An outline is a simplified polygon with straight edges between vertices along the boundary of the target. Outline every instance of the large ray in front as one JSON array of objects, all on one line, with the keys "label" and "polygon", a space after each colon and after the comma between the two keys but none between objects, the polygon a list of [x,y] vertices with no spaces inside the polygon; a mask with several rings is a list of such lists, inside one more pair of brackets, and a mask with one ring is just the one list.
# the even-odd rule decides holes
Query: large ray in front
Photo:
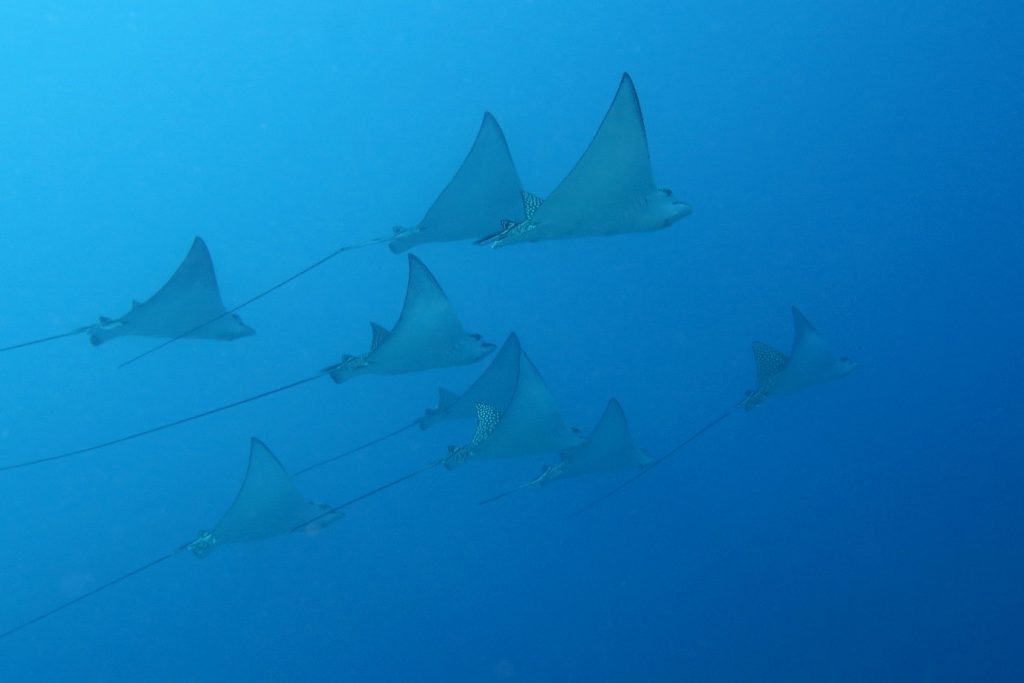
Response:
[{"label": "large ray in front", "polygon": [[130,335],[150,337],[171,338],[184,334],[190,338],[231,340],[253,334],[253,330],[243,323],[237,315],[226,315],[209,250],[202,238],[196,237],[186,257],[172,276],[155,294],[142,303],[134,302],[130,311],[117,319],[101,318],[100,324],[90,332],[90,341],[96,346],[119,336]]},{"label": "large ray in front", "polygon": [[857,367],[857,363],[844,356],[836,356],[825,340],[795,305],[792,309],[794,325],[794,337],[791,352],[789,356],[767,344],[755,341],[753,350],[757,371],[757,389],[750,393],[744,405],[749,410],[771,397],[791,394],[813,386],[843,377]]},{"label": "large ray in front", "polygon": [[443,388],[438,389],[438,407],[427,409],[419,422],[420,429],[427,429],[441,421],[451,419],[473,419],[477,413],[477,404],[496,405],[506,405],[515,390],[519,374],[521,346],[517,335],[513,332],[508,337],[487,368],[470,387],[460,395]]},{"label": "large ray in front", "polygon": [[496,119],[488,111],[484,117],[472,147],[454,176],[434,202],[418,225],[412,228],[397,227],[389,245],[392,252],[399,253],[424,243],[477,239],[494,231],[504,219],[515,217],[520,220],[522,216],[520,200],[522,186],[503,133]]},{"label": "large ray in front", "polygon": [[467,333],[436,279],[417,257],[408,255],[409,276],[406,296],[402,311],[394,328],[389,331],[377,324],[371,322],[372,334],[371,351],[359,356],[346,355],[340,363],[328,369],[334,382],[340,383],[362,374],[401,374],[432,369],[472,364],[492,352],[496,346],[482,340],[480,335]]},{"label": "large ray in front", "polygon": [[644,122],[635,88],[629,74],[624,74],[610,108],[588,148],[572,170],[546,200],[523,221],[506,221],[501,231],[479,241],[497,248],[522,242],[655,231],[665,228],[691,212],[690,206],[675,199],[670,190],[657,188],[654,183]]},{"label": "large ray in front", "polygon": [[313,519],[318,528],[338,520],[342,515],[329,506],[309,501],[298,491],[290,476],[276,457],[258,438],[252,438],[248,470],[236,498],[212,531],[203,532],[189,547],[198,557],[206,556],[214,547],[227,543],[247,542],[282,535],[304,527]]},{"label": "large ray in front", "polygon": [[558,452],[581,444],[583,440],[577,431],[567,426],[562,417],[553,396],[534,365],[525,352],[520,351],[519,368],[515,391],[505,406],[476,403],[477,423],[475,434],[470,444],[450,447],[445,466],[451,468],[468,460],[503,458],[542,452]]}]

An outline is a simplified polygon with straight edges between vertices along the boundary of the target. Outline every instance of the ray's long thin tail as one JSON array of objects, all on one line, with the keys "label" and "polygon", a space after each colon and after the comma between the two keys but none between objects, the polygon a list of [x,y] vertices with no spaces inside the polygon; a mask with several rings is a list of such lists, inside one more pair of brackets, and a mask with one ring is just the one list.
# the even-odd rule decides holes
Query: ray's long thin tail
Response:
[{"label": "ray's long thin tail", "polygon": [[650,472],[656,467],[677,453],[735,413],[747,402],[747,397],[706,424],[641,470],[604,494],[577,510],[569,517],[576,517],[594,508],[599,504],[617,494],[636,481]]},{"label": "ray's long thin tail", "polygon": [[202,323],[172,338],[168,339],[121,363],[118,368],[123,368],[166,347],[175,342],[190,335],[206,326],[238,311],[263,298],[314,270],[342,253],[388,242],[393,238],[389,236],[373,238],[365,241],[348,244],[340,247],[281,281],[262,291],[221,314]]},{"label": "ray's long thin tail", "polygon": [[69,337],[88,332],[96,327],[96,325],[85,325],[66,332],[6,346],[0,348],[0,353],[11,351]]},{"label": "ray's long thin tail", "polygon": [[315,517],[296,526],[291,531],[298,531],[307,527],[356,503],[364,500],[404,482],[414,478],[443,464],[446,460],[442,458],[410,472],[335,506],[331,507]]},{"label": "ray's long thin tail", "polygon": [[189,547],[191,542],[183,544],[172,551],[131,570],[87,592],[77,596],[49,610],[0,633],[0,641],[55,614],[102,592],[132,577],[142,573],[170,559]]},{"label": "ray's long thin tail", "polygon": [[419,423],[418,419],[383,435],[340,453],[320,461],[314,463],[294,472],[293,476],[298,476],[309,472],[315,469],[343,458],[349,456],[376,445],[407,431]]},{"label": "ray's long thin tail", "polygon": [[538,478],[507,490],[478,502],[478,505],[486,505],[509,496],[536,485],[540,483],[541,479]]},{"label": "ray's long thin tail", "polygon": [[48,456],[6,465],[0,466],[0,472],[8,471],[37,465],[81,455],[133,440],[178,426],[268,397],[308,383],[324,375],[326,371],[321,371],[316,374],[236,401],[153,427],[87,447]]}]

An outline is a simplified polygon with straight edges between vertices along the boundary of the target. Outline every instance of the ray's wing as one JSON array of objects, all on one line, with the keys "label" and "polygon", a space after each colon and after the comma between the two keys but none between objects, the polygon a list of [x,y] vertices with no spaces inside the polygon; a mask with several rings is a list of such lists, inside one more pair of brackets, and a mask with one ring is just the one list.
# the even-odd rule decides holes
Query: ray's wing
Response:
[{"label": "ray's wing", "polygon": [[390,243],[391,250],[397,254],[423,242],[454,241],[476,238],[492,233],[502,218],[522,215],[520,200],[522,186],[510,154],[505,137],[495,118],[489,112],[484,115],[479,131],[472,147],[453,178],[440,194],[416,228],[400,231]]},{"label": "ray's wing", "polygon": [[218,543],[241,542],[271,537],[287,533],[305,522],[323,513],[324,506],[309,501],[296,488],[291,477],[273,454],[259,439],[252,438],[249,465],[243,483],[234,501],[212,532]]},{"label": "ray's wing", "polygon": [[591,143],[569,174],[542,204],[538,207],[534,218],[538,223],[546,221],[559,222],[562,215],[571,216],[573,222],[578,222],[582,217],[619,210],[623,206],[631,204],[654,189],[654,184],[645,128],[639,102],[633,82],[628,74],[624,74],[612,103]]},{"label": "ray's wing", "polygon": [[440,285],[424,264],[415,256],[410,254],[408,258],[409,266],[409,276],[406,296],[400,316],[382,348],[408,345],[413,349],[428,341],[440,340],[450,338],[454,340],[465,334],[463,327]]},{"label": "ray's wing", "polygon": [[498,422],[483,442],[474,446],[472,456],[484,458],[504,457],[543,452],[555,452],[578,445],[581,441],[580,437],[565,424],[554,398],[534,365],[525,353],[521,351],[519,375],[515,392]]},{"label": "ray's wing", "polygon": [[562,475],[568,475],[641,466],[646,462],[641,452],[635,445],[631,436],[626,417],[618,401],[611,399],[597,425],[585,444],[563,453]]},{"label": "ray's wing", "polygon": [[149,315],[161,311],[188,311],[189,317],[199,320],[206,320],[215,318],[225,312],[217,281],[211,256],[205,242],[197,236],[185,258],[171,277],[155,294],[136,307],[148,309]]},{"label": "ray's wing", "polygon": [[421,428],[425,429],[442,420],[475,417],[477,403],[495,406],[506,406],[514,392],[519,374],[519,359],[521,348],[517,335],[512,332],[487,368],[467,390],[460,395],[456,395],[444,389],[439,390],[438,408],[429,410],[420,421]]}]

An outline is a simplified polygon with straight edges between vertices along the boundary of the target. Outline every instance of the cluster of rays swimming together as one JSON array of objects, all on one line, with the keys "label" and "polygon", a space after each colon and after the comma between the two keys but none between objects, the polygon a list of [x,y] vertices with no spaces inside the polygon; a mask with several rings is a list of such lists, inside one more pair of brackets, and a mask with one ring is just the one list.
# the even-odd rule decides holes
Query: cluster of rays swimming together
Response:
[{"label": "cluster of rays swimming together", "polygon": [[[596,472],[620,470],[630,475],[584,510],[619,492],[738,411],[751,409],[773,397],[789,394],[841,377],[856,367],[856,363],[835,353],[799,309],[793,307],[794,335],[789,354],[762,343],[753,344],[757,388],[666,452],[655,457],[635,444],[621,405],[613,398],[589,435],[567,425],[550,390],[514,332],[499,347],[466,330],[440,284],[420,259],[408,254],[408,285],[399,319],[390,329],[371,322],[372,340],[366,353],[347,355],[315,373],[237,401],[74,450],[0,464],[0,473],[76,457],[188,423],[327,377],[339,384],[362,374],[400,374],[469,365],[490,357],[488,367],[462,393],[439,389],[438,404],[419,417],[379,437],[290,474],[263,442],[252,438],[248,468],[235,499],[212,528],[170,549],[167,553],[0,633],[0,640],[186,551],[202,558],[219,546],[323,528],[342,518],[347,507],[436,468],[454,469],[467,462],[556,452],[560,459],[533,479],[479,502],[485,505],[525,489]],[[130,364],[182,338],[232,340],[254,334],[237,312],[345,252],[384,243],[397,254],[428,242],[468,241],[497,248],[524,242],[656,231],[690,214],[690,207],[655,185],[640,104],[631,78],[626,73],[588,149],[545,200],[523,190],[503,133],[493,115],[485,114],[475,141],[458,170],[415,228],[395,228],[393,234],[342,246],[298,272],[229,309],[223,305],[209,249],[197,236],[183,262],[159,291],[118,318],[108,318],[61,333],[0,348],[4,352],[83,334],[96,346],[128,334],[161,340],[120,367]],[[332,506],[311,501],[301,493],[292,479],[415,428],[426,430],[445,420],[476,420],[473,436],[437,459],[347,501]]]}]

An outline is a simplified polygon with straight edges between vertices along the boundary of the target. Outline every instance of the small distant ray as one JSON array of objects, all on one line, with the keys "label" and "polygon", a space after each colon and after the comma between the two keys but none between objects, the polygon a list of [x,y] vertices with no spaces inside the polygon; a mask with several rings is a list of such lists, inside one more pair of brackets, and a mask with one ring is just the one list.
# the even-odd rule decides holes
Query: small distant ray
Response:
[{"label": "small distant ray", "polygon": [[1,348],[0,352],[32,345],[81,333],[88,333],[92,345],[100,345],[116,337],[127,335],[166,338],[187,337],[201,339],[232,340],[255,333],[236,315],[228,314],[223,306],[211,256],[205,242],[196,236],[188,253],[173,275],[152,297],[141,303],[134,301],[130,311],[116,319],[101,317],[98,323],[80,327],[67,333]]},{"label": "small distant ray", "polygon": [[493,231],[502,219],[521,215],[519,203],[522,186],[503,133],[495,118],[488,112],[484,116],[474,144],[453,178],[437,198],[420,223],[412,228],[397,227],[389,245],[392,252],[399,253],[424,243],[477,239]]},{"label": "small distant ray", "polygon": [[234,501],[212,531],[202,532],[197,538],[179,545],[173,550],[59,605],[18,625],[0,633],[0,639],[5,638],[172,558],[189,549],[198,557],[205,557],[216,547],[229,543],[240,543],[270,538],[298,531],[313,531],[321,529],[343,517],[341,510],[363,498],[359,497],[333,507],[311,502],[300,494],[282,465],[260,440],[253,438],[251,442],[249,465],[244,480]]},{"label": "small distant ray", "polygon": [[857,367],[857,363],[844,356],[838,357],[833,353],[824,339],[801,312],[794,306],[792,312],[794,323],[794,338],[791,352],[789,356],[766,344],[757,342],[752,346],[757,370],[757,389],[750,393],[743,405],[749,411],[769,398],[790,394],[843,377]]},{"label": "small distant ray", "polygon": [[211,256],[204,241],[196,236],[187,256],[169,280],[151,297],[142,303],[134,302],[130,311],[116,319],[102,318],[99,325],[90,331],[91,344],[99,345],[117,337],[126,335],[171,338],[183,333],[190,338],[229,340],[251,335],[253,331],[236,315],[227,315],[221,297]]},{"label": "small distant ray", "polygon": [[536,478],[518,487],[484,500],[481,504],[489,503],[531,486],[542,485],[554,480],[599,472],[643,468],[653,461],[648,452],[636,446],[630,433],[626,417],[618,401],[611,399],[598,423],[586,441],[580,445],[563,451],[560,463],[548,467]]},{"label": "small distant ray", "polygon": [[536,368],[524,351],[519,354],[519,370],[515,391],[506,404],[499,406],[476,403],[477,427],[473,441],[466,446],[451,446],[444,465],[450,469],[470,459],[502,458],[544,452],[557,452],[582,444],[583,440],[577,431],[566,425],[550,392]]},{"label": "small distant ray", "polygon": [[215,547],[228,543],[244,542],[268,538],[289,533],[313,519],[317,519],[316,527],[321,528],[341,518],[343,514],[338,512],[331,516],[324,515],[333,509],[329,506],[312,502],[301,495],[281,463],[259,439],[252,438],[249,465],[244,480],[235,500],[212,531],[203,532],[188,546],[198,557],[204,557]]},{"label": "small distant ray", "polygon": [[637,94],[629,74],[624,74],[614,99],[590,145],[566,178],[524,221],[505,221],[502,230],[477,242],[498,248],[521,242],[647,232],[663,229],[693,212],[690,206],[675,199],[670,190],[657,188],[654,183],[645,128]]},{"label": "small distant ray", "polygon": [[513,332],[508,337],[487,368],[467,390],[460,395],[440,387],[437,407],[428,409],[419,421],[420,429],[426,429],[443,420],[452,419],[468,419],[476,417],[476,405],[480,403],[492,405],[505,405],[510,399],[515,389],[518,378],[521,348],[517,335]]},{"label": "small distant ray", "polygon": [[413,255],[409,255],[409,276],[407,292],[402,312],[394,328],[389,331],[372,322],[372,339],[370,352],[359,356],[345,356],[342,362],[327,369],[331,377],[338,384],[362,374],[401,374],[432,369],[472,364],[491,353],[496,345],[483,341],[479,335],[466,332],[437,281],[423,263]]},{"label": "small distant ray", "polygon": [[616,494],[680,451],[742,408],[748,411],[772,397],[794,393],[844,376],[857,367],[857,363],[844,356],[836,358],[823,338],[800,311],[794,306],[792,310],[795,328],[793,346],[790,357],[764,343],[754,343],[754,350],[758,389],[748,392],[745,398],[706,424],[634,475],[579,510],[575,514],[581,514]]}]

